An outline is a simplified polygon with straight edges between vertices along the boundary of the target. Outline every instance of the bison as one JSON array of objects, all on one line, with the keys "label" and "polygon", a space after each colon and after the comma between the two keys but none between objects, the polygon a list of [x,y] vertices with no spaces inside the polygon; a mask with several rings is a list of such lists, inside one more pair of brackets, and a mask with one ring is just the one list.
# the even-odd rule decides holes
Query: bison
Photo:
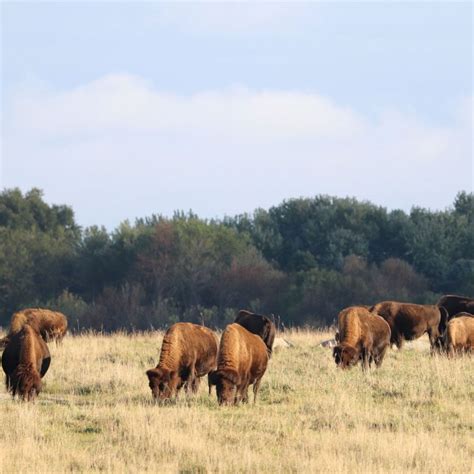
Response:
[{"label": "bison", "polygon": [[395,344],[399,350],[401,349],[405,340],[414,340],[426,333],[428,334],[432,350],[436,349],[441,332],[442,322],[446,320],[447,314],[445,310],[435,305],[422,305],[407,303],[403,303],[392,301],[383,301],[371,307],[371,312],[379,315],[387,321],[391,330],[391,344]]},{"label": "bison", "polygon": [[448,357],[452,357],[457,353],[469,353],[474,351],[474,316],[468,313],[461,313],[456,315],[448,322],[445,338],[445,345]]},{"label": "bison", "polygon": [[68,325],[67,320],[64,314],[46,309],[34,308],[28,308],[14,313],[11,319],[10,328],[8,335],[0,341],[0,345],[6,346],[11,337],[18,332],[27,324],[36,330],[46,342],[53,340],[60,342],[66,333]]},{"label": "bison", "polygon": [[187,393],[189,387],[194,394],[198,390],[200,378],[216,368],[217,362],[218,339],[214,332],[205,327],[191,323],[176,323],[170,327],[164,335],[159,362],[156,368],[151,369],[146,372],[153,397],[160,400],[165,400],[175,397],[183,385]]},{"label": "bison", "polygon": [[41,390],[41,378],[47,373],[51,359],[49,351],[45,342],[36,330],[29,325],[25,325],[20,331],[12,335],[7,344],[2,356],[2,367],[6,375],[6,384],[7,390],[11,392],[14,397],[17,394],[26,401],[34,400]]},{"label": "bison", "polygon": [[385,354],[390,344],[390,335],[391,333],[389,325],[382,317],[370,312],[365,307],[348,307],[341,311],[338,316],[339,344],[333,348],[333,356],[337,365],[344,369],[350,368],[361,361],[363,370],[367,370],[374,361],[377,368],[381,366]]},{"label": "bison", "polygon": [[257,394],[261,380],[266,370],[269,358],[267,347],[260,337],[252,333],[239,324],[234,323],[227,326],[222,335],[219,350],[217,370],[209,375],[209,384],[216,385],[217,397],[220,405],[236,404],[240,401],[248,403],[248,387],[253,384],[254,402],[256,402]]},{"label": "bison", "polygon": [[474,299],[468,297],[455,295],[443,295],[437,303],[437,306],[445,308],[448,314],[448,319],[450,319],[456,315],[463,312],[465,313],[474,314]]},{"label": "bison", "polygon": [[274,342],[276,334],[276,329],[274,324],[268,317],[250,312],[246,310],[241,310],[236,318],[234,322],[240,325],[252,333],[261,337],[267,347],[269,357],[271,357]]}]

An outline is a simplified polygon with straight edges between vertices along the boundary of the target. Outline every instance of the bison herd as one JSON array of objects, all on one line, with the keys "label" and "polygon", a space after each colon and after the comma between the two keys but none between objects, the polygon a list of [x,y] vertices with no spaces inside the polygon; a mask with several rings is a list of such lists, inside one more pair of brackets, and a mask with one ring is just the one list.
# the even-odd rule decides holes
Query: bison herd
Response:
[{"label": "bison herd", "polygon": [[[260,384],[271,356],[276,333],[275,324],[268,318],[242,309],[233,323],[227,326],[219,339],[216,333],[206,327],[187,322],[175,323],[164,334],[158,365],[146,372],[153,398],[163,401],[176,397],[182,388],[187,392],[197,393],[201,377],[208,375],[209,394],[215,385],[219,405],[237,404],[248,401],[248,389],[252,384],[255,404]],[[346,370],[360,362],[363,370],[369,369],[373,363],[379,368],[390,345],[396,345],[400,350],[404,342],[416,339],[426,333],[429,337],[432,353],[445,353],[448,357],[474,351],[474,299],[452,295],[442,296],[436,305],[422,305],[386,301],[370,306],[353,306],[342,310],[338,316],[338,330],[335,337],[337,344],[333,349],[333,355],[336,365]],[[0,343],[5,348],[2,357],[2,366],[5,373],[7,390],[26,400],[32,400],[41,392],[41,379],[46,373],[50,364],[50,354],[46,343],[52,340],[61,341],[67,330],[67,320],[63,314],[43,309],[27,309],[13,314],[9,333]]]},{"label": "bison herd", "polygon": [[446,295],[441,298],[436,305],[422,305],[389,301],[381,302],[372,306],[356,306],[345,309],[338,314],[338,331],[336,335],[337,346],[332,351],[337,365],[343,368],[351,367],[360,361],[364,371],[374,362],[379,368],[389,345],[396,345],[400,350],[404,342],[420,338],[424,333],[428,334],[432,353],[446,353],[450,358],[456,353],[471,353],[474,349],[474,299],[453,295]]},{"label": "bison herd", "polygon": [[253,384],[254,402],[255,402],[260,382],[266,370],[276,333],[275,325],[268,317],[241,310],[234,323],[227,326],[223,332],[219,342],[217,335],[209,329],[192,323],[177,323],[171,326],[164,336],[158,366],[146,372],[153,397],[160,400],[165,400],[176,396],[181,387],[196,392],[199,385],[199,378],[208,375],[209,395],[214,384],[219,404],[231,404],[248,401],[248,387]]}]

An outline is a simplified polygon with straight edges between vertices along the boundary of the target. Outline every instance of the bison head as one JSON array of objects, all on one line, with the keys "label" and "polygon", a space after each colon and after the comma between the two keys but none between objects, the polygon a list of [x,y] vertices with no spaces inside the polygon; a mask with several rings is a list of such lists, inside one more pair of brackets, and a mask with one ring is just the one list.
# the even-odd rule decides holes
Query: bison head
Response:
[{"label": "bison head", "polygon": [[37,382],[35,382],[29,386],[26,392],[24,393],[23,398],[28,401],[32,401],[36,399],[36,398],[39,394],[41,390],[41,381]]},{"label": "bison head", "polygon": [[32,401],[39,395],[42,385],[40,376],[32,370],[30,364],[25,367],[22,365],[18,366],[11,378],[12,395],[18,394],[23,400]]},{"label": "bison head", "polygon": [[171,373],[163,369],[156,367],[158,368],[151,369],[146,372],[149,380],[149,386],[152,392],[153,397],[158,400],[165,400],[171,398],[174,393],[174,389],[171,382]]},{"label": "bison head", "polygon": [[343,369],[347,369],[353,366],[358,362],[359,358],[359,353],[354,347],[346,346],[339,345],[333,348],[333,356],[337,365]]},{"label": "bison head", "polygon": [[236,399],[235,393],[236,391],[236,386],[238,382],[238,376],[236,371],[232,370],[218,370],[209,375],[209,383],[216,386],[217,397],[219,405],[230,405],[235,403]]}]

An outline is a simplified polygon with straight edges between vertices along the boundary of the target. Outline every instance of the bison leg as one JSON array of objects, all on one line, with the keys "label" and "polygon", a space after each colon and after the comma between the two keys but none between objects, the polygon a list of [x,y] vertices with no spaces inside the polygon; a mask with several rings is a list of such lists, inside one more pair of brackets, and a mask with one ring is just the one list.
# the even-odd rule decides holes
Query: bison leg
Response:
[{"label": "bison leg", "polygon": [[248,389],[249,385],[247,383],[241,393],[241,398],[243,403],[248,403]]},{"label": "bison leg", "polygon": [[195,365],[193,365],[189,368],[189,372],[187,382],[188,389],[190,388],[192,393],[196,393],[197,389],[199,386],[199,380],[196,375]]},{"label": "bison leg", "polygon": [[209,372],[207,376],[208,377],[208,381],[209,397],[211,394],[213,385],[216,385],[215,377],[214,373],[217,371],[213,370]]},{"label": "bison leg", "polygon": [[243,403],[248,403],[248,389],[249,385],[250,384],[246,383],[242,385],[237,387],[236,392],[235,398],[236,402],[237,403],[241,401]]},{"label": "bison leg", "polygon": [[253,402],[254,404],[256,403],[257,395],[259,388],[261,380],[261,378],[260,378],[256,380],[253,385],[253,390],[254,398]]},{"label": "bison leg", "polygon": [[195,376],[196,376],[195,372],[195,368],[194,366],[190,366],[185,368],[181,370],[180,375],[180,377],[182,381],[181,386],[184,386],[184,390],[186,395],[188,395],[190,390],[194,393]]},{"label": "bison leg", "polygon": [[455,354],[455,350],[454,345],[450,343],[448,346],[447,353],[448,358],[453,358]]},{"label": "bison leg", "polygon": [[380,352],[374,359],[375,360],[376,368],[380,368],[380,366],[381,366],[387,350],[389,346],[385,346]]},{"label": "bison leg", "polygon": [[196,394],[198,391],[200,383],[200,378],[195,376],[191,384],[191,389],[193,394]]},{"label": "bison leg", "polygon": [[436,338],[434,345],[431,350],[431,355],[440,354],[442,354],[443,353],[445,348],[444,347],[443,337],[441,336],[440,336]]},{"label": "bison leg", "polygon": [[434,355],[436,351],[438,336],[439,338],[439,333],[437,328],[433,328],[429,327],[427,331],[429,337],[431,350],[431,354]]},{"label": "bison leg", "polygon": [[241,401],[245,403],[245,398],[249,399],[247,395],[246,397],[246,391],[248,387],[248,385],[243,384],[245,385],[238,385],[235,387],[234,404],[236,405],[240,403]]},{"label": "bison leg", "polygon": [[367,349],[363,349],[362,352],[362,369],[363,371],[367,371],[369,368],[369,361],[370,355],[368,350]]},{"label": "bison leg", "polygon": [[397,334],[395,338],[394,342],[398,350],[401,350],[403,346],[404,342],[404,340],[402,336],[398,334]]}]

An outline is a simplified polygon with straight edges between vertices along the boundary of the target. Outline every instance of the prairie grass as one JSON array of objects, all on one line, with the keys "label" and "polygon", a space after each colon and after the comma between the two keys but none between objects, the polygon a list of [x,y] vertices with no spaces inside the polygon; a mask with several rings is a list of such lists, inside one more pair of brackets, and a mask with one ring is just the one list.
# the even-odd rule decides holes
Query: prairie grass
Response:
[{"label": "prairie grass", "polygon": [[219,472],[438,472],[474,472],[474,359],[466,357],[453,360],[430,356],[426,339],[408,345],[401,351],[390,350],[381,369],[365,374],[358,367],[346,372],[336,369],[329,349],[319,346],[319,341],[332,337],[332,333],[300,330],[284,333],[294,347],[277,349],[265,374],[257,403],[235,407],[218,407],[215,392],[209,397],[204,379],[197,397],[181,396],[176,402],[164,405],[153,404],[145,372],[157,364],[162,334],[157,332],[130,335],[120,334],[109,335],[87,334],[66,337],[61,346],[50,345],[52,360],[50,370],[44,379],[44,390],[34,404],[10,399],[4,388],[0,393],[0,472],[169,472],[192,473]]}]

